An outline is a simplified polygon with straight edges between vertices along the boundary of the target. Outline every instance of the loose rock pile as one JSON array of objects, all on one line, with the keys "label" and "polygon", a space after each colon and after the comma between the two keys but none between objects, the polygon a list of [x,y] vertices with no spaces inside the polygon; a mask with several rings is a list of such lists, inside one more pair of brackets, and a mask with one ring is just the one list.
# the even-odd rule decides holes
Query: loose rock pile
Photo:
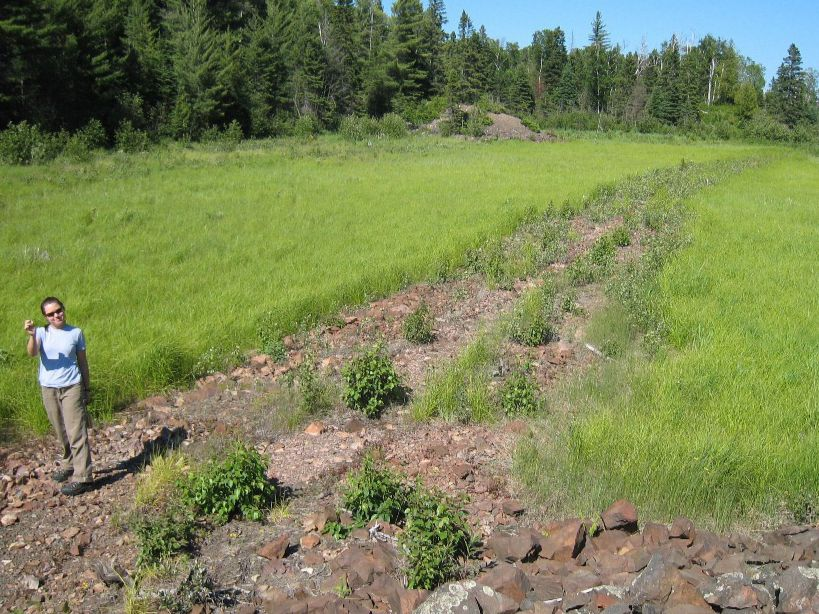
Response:
[{"label": "loose rock pile", "polygon": [[[334,553],[304,555],[302,570],[317,577],[315,596],[300,588],[288,595],[280,589],[266,592],[259,606],[263,612],[291,613],[314,612],[394,612],[424,614],[470,613],[483,614],[586,612],[624,613],[637,611],[688,614],[715,612],[819,612],[819,528],[804,526],[785,527],[753,538],[737,534],[722,536],[695,528],[691,521],[678,517],[671,526],[650,523],[638,530],[636,510],[629,502],[619,500],[601,515],[602,530],[590,536],[588,522],[574,519],[534,528],[515,526],[499,527],[486,542],[481,567],[471,579],[446,584],[432,593],[407,590],[397,578],[398,556],[391,539],[375,526],[357,531],[346,548]],[[269,564],[276,569],[287,569],[289,562],[279,558]]]}]

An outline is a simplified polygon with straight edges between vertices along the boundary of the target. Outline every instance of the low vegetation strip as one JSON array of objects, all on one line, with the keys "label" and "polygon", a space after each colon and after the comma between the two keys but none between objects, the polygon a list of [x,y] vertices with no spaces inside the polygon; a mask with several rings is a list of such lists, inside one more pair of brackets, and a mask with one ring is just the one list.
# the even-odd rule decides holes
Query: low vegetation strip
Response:
[{"label": "low vegetation strip", "polygon": [[310,142],[280,141],[266,145],[249,143],[238,153],[169,149],[142,156],[115,154],[81,164],[55,163],[46,167],[0,167],[0,273],[4,280],[0,309],[8,317],[0,332],[0,422],[44,429],[32,363],[24,358],[18,322],[30,316],[44,295],[59,295],[70,307],[69,319],[81,325],[88,336],[95,398],[92,410],[98,415],[155,389],[181,384],[241,357],[239,350],[260,345],[259,319],[273,311],[282,334],[370,295],[393,291],[408,281],[432,277],[444,263],[460,263],[465,251],[485,238],[509,232],[527,210],[544,211],[553,203],[579,202],[595,185],[652,168],[676,164],[682,158],[699,161],[746,156],[760,148],[730,145],[674,144],[582,141],[545,146],[532,143],[454,143],[436,139],[411,139],[356,145],[329,138]]},{"label": "low vegetation strip", "polygon": [[517,466],[525,482],[560,509],[590,514],[616,497],[628,497],[656,519],[668,519],[683,512],[721,527],[768,518],[798,522],[815,521],[819,494],[817,410],[817,350],[819,343],[816,261],[819,185],[815,159],[794,154],[772,164],[754,169],[697,195],[689,204],[696,215],[690,244],[682,249],[663,270],[652,301],[659,306],[667,345],[661,344],[653,360],[636,351],[603,365],[589,377],[563,391],[564,400],[578,408],[579,416],[542,453],[544,434],[523,443],[518,453]]}]

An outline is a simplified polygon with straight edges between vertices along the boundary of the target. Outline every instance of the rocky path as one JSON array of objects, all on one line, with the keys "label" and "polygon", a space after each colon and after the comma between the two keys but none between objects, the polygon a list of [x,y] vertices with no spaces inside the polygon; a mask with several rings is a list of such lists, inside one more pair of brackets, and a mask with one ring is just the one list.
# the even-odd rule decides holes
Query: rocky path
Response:
[{"label": "rocky path", "polygon": [[[229,374],[217,374],[199,382],[195,389],[147,399],[92,431],[97,489],[75,498],[64,497],[49,477],[55,467],[51,440],[39,440],[0,450],[0,610],[24,612],[119,612],[129,597],[173,589],[185,575],[143,583],[140,592],[130,588],[136,564],[135,540],[123,522],[133,504],[136,477],[156,450],[179,445],[194,454],[238,435],[270,459],[270,474],[289,496],[280,512],[263,523],[233,521],[207,534],[194,556],[213,581],[210,606],[192,606],[191,611],[280,612],[597,612],[819,611],[819,528],[790,527],[757,536],[717,535],[698,529],[682,517],[670,526],[638,524],[637,511],[627,502],[617,502],[598,519],[573,519],[546,523],[519,501],[510,472],[515,438],[530,428],[522,420],[490,425],[412,422],[405,407],[393,407],[377,421],[341,409],[292,433],[280,429],[273,394],[288,371],[310,356],[330,378],[363,345],[382,338],[405,384],[416,394],[421,393],[428,370],[457,355],[479,332],[507,312],[530,283],[519,283],[511,290],[488,289],[477,276],[437,285],[421,285],[341,315],[336,323],[285,340],[289,357],[280,365],[261,355]],[[401,471],[453,496],[467,495],[470,522],[485,546],[479,558],[468,565],[470,579],[442,587],[433,594],[405,589],[394,538],[396,527],[377,525],[358,530],[342,542],[320,531],[328,520],[338,520],[338,485],[347,471],[356,466],[367,449]],[[561,339],[531,350],[508,343],[501,362],[527,358],[543,386],[599,358],[583,344],[584,315],[567,315],[560,326]],[[401,323],[423,300],[435,317],[436,340],[427,346],[412,345],[401,339]],[[607,227],[576,223],[581,246],[595,240]],[[596,307],[600,292],[589,286],[576,298],[587,313]]]}]

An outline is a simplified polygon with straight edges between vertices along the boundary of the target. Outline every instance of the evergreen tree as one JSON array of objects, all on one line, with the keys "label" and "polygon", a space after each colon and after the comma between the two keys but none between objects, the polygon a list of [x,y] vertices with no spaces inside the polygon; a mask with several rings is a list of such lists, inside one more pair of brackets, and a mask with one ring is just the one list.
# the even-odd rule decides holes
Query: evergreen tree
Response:
[{"label": "evergreen tree", "polygon": [[326,64],[322,38],[325,24],[320,8],[314,0],[298,0],[293,21],[293,42],[290,58],[290,77],[289,86],[292,108],[298,117],[311,116],[322,122],[328,119],[332,111],[325,96],[325,76]]},{"label": "evergreen tree", "polygon": [[[219,34],[211,28],[205,0],[172,0],[166,18],[175,89],[175,99],[170,121],[170,128],[173,134],[179,138],[196,139],[204,129],[223,120],[223,103],[228,91],[226,80],[225,67],[221,62],[225,54]],[[226,50],[230,55],[233,50]]]},{"label": "evergreen tree", "polygon": [[387,73],[393,84],[398,99],[396,103],[400,107],[408,102],[415,102],[427,95],[431,88],[430,60],[431,56],[430,49],[425,45],[424,30],[424,11],[420,0],[396,0],[392,8],[393,17],[391,42],[392,52]]},{"label": "evergreen tree", "polygon": [[680,58],[676,36],[672,36],[671,40],[663,46],[661,67],[657,77],[657,81],[652,91],[648,107],[650,114],[661,121],[671,124],[677,124],[683,118],[683,98],[681,90],[680,69]]},{"label": "evergreen tree", "polygon": [[606,109],[606,95],[608,90],[609,72],[608,58],[609,36],[602,19],[601,13],[597,10],[592,26],[592,31],[589,37],[590,44],[587,50],[587,89],[590,108],[600,114]]},{"label": "evergreen tree", "polygon": [[774,116],[784,123],[792,127],[810,117],[810,109],[808,105],[809,98],[802,67],[801,53],[794,43],[788,47],[788,54],[783,60],[772,83],[770,92],[768,96],[768,106]]}]

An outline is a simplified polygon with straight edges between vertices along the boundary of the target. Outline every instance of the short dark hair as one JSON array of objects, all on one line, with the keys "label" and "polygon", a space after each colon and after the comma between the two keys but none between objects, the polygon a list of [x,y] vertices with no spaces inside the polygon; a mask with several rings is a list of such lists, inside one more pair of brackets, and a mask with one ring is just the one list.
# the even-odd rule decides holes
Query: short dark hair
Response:
[{"label": "short dark hair", "polygon": [[45,309],[46,305],[53,303],[59,304],[60,308],[64,310],[64,305],[59,298],[53,296],[49,296],[42,301],[40,306],[42,314],[45,315],[46,313]]}]

